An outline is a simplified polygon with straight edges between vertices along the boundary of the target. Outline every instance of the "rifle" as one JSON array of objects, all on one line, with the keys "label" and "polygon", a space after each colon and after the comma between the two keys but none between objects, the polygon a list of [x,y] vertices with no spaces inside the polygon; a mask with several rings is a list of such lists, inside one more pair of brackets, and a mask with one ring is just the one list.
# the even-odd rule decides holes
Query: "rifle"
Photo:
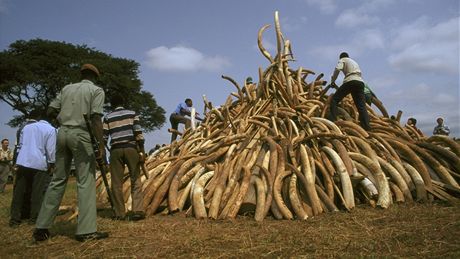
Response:
[{"label": "rifle", "polygon": [[96,159],[97,164],[98,164],[105,187],[107,192],[109,201],[112,209],[115,212],[113,201],[112,197],[113,197],[109,186],[106,174],[105,165],[106,163],[104,158],[102,158],[100,149],[99,144],[99,143],[95,137],[94,134],[93,130],[91,126],[89,118],[87,114],[83,114],[84,119],[89,133],[93,149]]},{"label": "rifle", "polygon": [[138,143],[136,146],[137,146],[137,150],[139,154],[139,156],[143,156],[144,158],[144,160],[142,161],[139,160],[139,164],[138,162],[140,168],[142,172],[146,178],[147,179],[149,179],[148,174],[148,172],[145,165],[145,151],[144,153]]}]

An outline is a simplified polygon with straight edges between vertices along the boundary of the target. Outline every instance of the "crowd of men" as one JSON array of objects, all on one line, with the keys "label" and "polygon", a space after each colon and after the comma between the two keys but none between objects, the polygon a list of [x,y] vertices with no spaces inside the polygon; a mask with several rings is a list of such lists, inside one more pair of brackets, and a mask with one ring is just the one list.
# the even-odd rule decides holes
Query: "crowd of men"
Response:
[{"label": "crowd of men", "polygon": [[[145,218],[142,187],[140,176],[140,167],[145,159],[144,140],[137,113],[126,108],[124,96],[112,92],[109,100],[113,111],[103,116],[104,90],[95,84],[100,72],[94,65],[85,64],[80,68],[81,82],[66,85],[51,103],[46,112],[32,111],[28,119],[18,131],[15,151],[10,150],[8,139],[3,139],[0,154],[0,193],[3,193],[11,171],[16,171],[11,206],[10,227],[16,227],[25,219],[36,226],[32,236],[35,241],[45,241],[51,236],[49,230],[57,215],[71,171],[74,162],[78,196],[78,214],[75,238],[79,241],[107,238],[109,233],[97,231],[96,188],[96,161],[104,160],[106,147],[110,150],[111,184],[110,200],[113,207],[113,220],[141,220]],[[337,119],[337,105],[346,95],[351,94],[358,111],[360,124],[366,131],[371,129],[366,106],[375,95],[363,81],[359,65],[344,52],[340,54],[339,61],[331,77],[331,85],[337,89],[332,98],[329,119],[333,121]],[[171,143],[177,139],[179,124],[184,124],[186,129],[192,126],[195,119],[203,120],[193,108],[193,101],[189,98],[179,104],[170,116],[171,130]],[[132,210],[128,212],[125,205],[122,188],[125,177],[125,166],[128,169],[132,196]],[[432,134],[449,135],[450,131],[441,117]],[[340,72],[344,74],[343,84],[339,87],[334,84]],[[413,127],[423,135],[416,127],[416,119],[410,118],[405,126]],[[56,118],[59,123],[59,131],[49,123]],[[254,87],[252,78],[248,77],[244,84]],[[89,115],[89,123],[85,120],[84,115]]]},{"label": "crowd of men", "polygon": [[[72,164],[74,162],[78,196],[78,213],[75,239],[79,241],[107,238],[109,233],[97,231],[96,188],[96,159],[104,160],[106,145],[110,151],[111,187],[114,220],[130,220],[135,221],[144,219],[143,198],[139,169],[145,158],[144,139],[137,114],[133,111],[124,108],[124,97],[116,94],[112,95],[110,100],[113,111],[103,117],[104,91],[95,84],[100,72],[94,65],[86,64],[81,67],[81,81],[78,83],[66,85],[51,103],[46,112],[32,111],[27,121],[18,131],[15,151],[10,150],[8,139],[2,140],[0,163],[0,191],[3,192],[10,169],[14,168],[15,176],[9,226],[16,227],[26,219],[31,224],[35,224],[33,235],[34,241],[44,241],[50,237],[50,229],[57,215],[70,174]],[[132,204],[132,211],[126,211],[122,189],[125,171],[127,165],[131,182]],[[59,122],[59,130],[53,127],[49,122],[55,119]],[[96,140],[100,152],[96,153],[92,137]],[[84,118],[87,113],[90,119],[90,128]]]}]

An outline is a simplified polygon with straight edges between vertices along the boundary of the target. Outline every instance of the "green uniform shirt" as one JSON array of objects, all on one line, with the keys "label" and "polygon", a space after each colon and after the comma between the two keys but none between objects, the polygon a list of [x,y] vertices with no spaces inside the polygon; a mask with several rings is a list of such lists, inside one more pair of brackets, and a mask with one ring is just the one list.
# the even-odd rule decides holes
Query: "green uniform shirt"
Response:
[{"label": "green uniform shirt", "polygon": [[86,129],[86,125],[82,114],[103,114],[103,107],[105,96],[103,89],[97,86],[92,82],[88,80],[82,80],[81,82],[73,84],[66,85],[51,103],[50,106],[58,110],[59,112],[58,119],[61,125],[66,126],[70,126],[81,127]]}]

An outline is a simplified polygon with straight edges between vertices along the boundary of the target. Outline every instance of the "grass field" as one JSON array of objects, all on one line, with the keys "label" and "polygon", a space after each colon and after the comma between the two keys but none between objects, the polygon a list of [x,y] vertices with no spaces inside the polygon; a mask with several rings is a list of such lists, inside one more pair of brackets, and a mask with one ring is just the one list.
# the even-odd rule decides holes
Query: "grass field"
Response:
[{"label": "grass field", "polygon": [[[20,227],[13,229],[8,226],[12,187],[8,185],[5,193],[0,195],[0,258],[44,257],[61,258],[77,257],[158,258],[240,258],[266,257],[270,258],[305,257],[312,258],[339,257],[444,258],[460,258],[460,204],[446,204],[437,202],[428,204],[397,204],[386,210],[372,208],[367,205],[360,205],[351,212],[328,213],[303,221],[294,221],[266,219],[262,222],[256,222],[250,217],[239,217],[233,221],[198,220],[185,217],[184,213],[166,216],[154,216],[138,222],[127,222],[113,221],[108,217],[107,209],[99,209],[98,230],[111,232],[108,239],[81,243],[74,240],[75,220],[67,221],[71,212],[59,216],[51,231],[52,237],[47,241],[37,244],[33,242],[31,237],[34,226],[23,223]],[[75,205],[76,197],[74,180],[70,180],[62,205]]]}]

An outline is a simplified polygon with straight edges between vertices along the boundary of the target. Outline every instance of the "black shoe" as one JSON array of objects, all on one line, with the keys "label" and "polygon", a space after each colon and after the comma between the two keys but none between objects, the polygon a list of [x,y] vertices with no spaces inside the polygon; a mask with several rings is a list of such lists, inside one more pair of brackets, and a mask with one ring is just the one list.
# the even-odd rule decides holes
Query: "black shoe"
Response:
[{"label": "black shoe", "polygon": [[112,220],[122,221],[126,220],[126,216],[115,216],[111,218],[113,219]]},{"label": "black shoe", "polygon": [[136,211],[138,212],[133,212],[130,216],[129,214],[129,219],[127,220],[133,221],[137,221],[145,219],[145,213],[141,211]]},{"label": "black shoe", "polygon": [[15,228],[19,227],[19,226],[21,223],[22,222],[17,220],[11,219],[10,218],[9,225],[11,228]]},{"label": "black shoe", "polygon": [[97,240],[106,238],[110,235],[106,232],[93,232],[95,233],[84,234],[76,235],[75,237],[77,241],[83,242],[89,240]]},{"label": "black shoe", "polygon": [[40,242],[38,241],[43,241],[47,240],[50,236],[48,229],[42,229],[36,228],[33,233],[33,237],[35,241]]}]

